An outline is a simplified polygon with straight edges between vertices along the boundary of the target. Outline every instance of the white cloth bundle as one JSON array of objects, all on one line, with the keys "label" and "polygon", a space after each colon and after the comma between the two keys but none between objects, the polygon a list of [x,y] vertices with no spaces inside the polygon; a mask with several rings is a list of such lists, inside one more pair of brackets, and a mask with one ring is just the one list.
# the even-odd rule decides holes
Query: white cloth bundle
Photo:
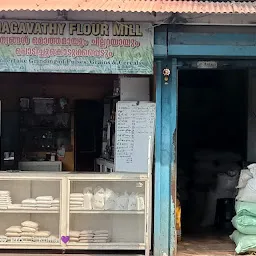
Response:
[{"label": "white cloth bundle", "polygon": [[22,205],[20,204],[10,204],[9,206],[8,204],[8,209],[21,209],[22,207]]},{"label": "white cloth bundle", "polygon": [[84,230],[80,232],[80,235],[94,235],[94,231],[92,230]]},{"label": "white cloth bundle", "polygon": [[70,205],[83,205],[83,201],[70,201]]},{"label": "white cloth bundle", "polygon": [[116,198],[116,206],[115,210],[119,210],[120,211],[124,210],[128,210],[129,196],[126,192],[125,193]]},{"label": "white cloth bundle", "polygon": [[83,198],[84,194],[82,193],[71,193],[70,196],[70,198]]},{"label": "white cloth bundle", "polygon": [[10,204],[11,206],[12,201],[10,195],[10,191],[0,191],[0,209],[7,209]]},{"label": "white cloth bundle", "polygon": [[92,242],[97,243],[105,243],[109,241],[109,234],[108,230],[97,230],[95,231],[94,232],[94,236],[93,240],[95,240]]},{"label": "white cloth bundle", "polygon": [[104,239],[109,237],[109,235],[107,234],[103,234],[105,235],[101,234],[99,235],[94,235],[94,238],[97,239],[97,238],[100,239]]},{"label": "white cloth bundle", "polygon": [[84,204],[84,195],[81,193],[71,193],[70,196],[70,207],[71,209],[76,208],[78,207],[83,208]]},{"label": "white cloth bundle", "polygon": [[79,242],[80,231],[70,231],[69,233],[70,241],[73,242]]},{"label": "white cloth bundle", "polygon": [[61,199],[58,198],[54,199],[51,203],[51,207],[52,209],[56,209],[56,210],[60,208],[60,200]]},{"label": "white cloth bundle", "polygon": [[51,202],[52,204],[52,206],[59,206],[60,204],[60,200],[57,198],[55,199]]},{"label": "white cloth bundle", "polygon": [[51,206],[51,204],[37,204],[37,208],[50,208]]},{"label": "white cloth bundle", "polygon": [[95,241],[92,239],[79,239],[79,242],[82,243],[91,243]]},{"label": "white cloth bundle", "polygon": [[35,233],[36,232],[22,232],[21,235],[21,237],[33,237]]},{"label": "white cloth bundle", "polygon": [[82,197],[73,197],[75,198],[70,198],[70,201],[75,202],[83,202],[84,200],[84,198]]},{"label": "white cloth bundle", "polygon": [[92,200],[93,196],[92,187],[86,187],[86,189],[85,187],[83,191],[84,195],[84,208],[87,210],[92,210]]},{"label": "white cloth bundle", "polygon": [[74,205],[69,207],[71,208],[69,209],[78,210],[78,209],[82,210],[84,209],[83,206],[84,205]]},{"label": "white cloth bundle", "polygon": [[22,207],[25,208],[36,208],[36,200],[33,198],[30,198],[22,200],[21,204],[22,202]]},{"label": "white cloth bundle", "polygon": [[37,229],[39,228],[26,227],[22,227],[21,230],[23,232],[30,232],[34,233],[39,230]]},{"label": "white cloth bundle", "polygon": [[30,205],[36,204],[36,200],[32,198],[28,198],[28,199],[21,200],[23,201],[20,203],[25,204],[32,204]]},{"label": "white cloth bundle", "polygon": [[81,237],[86,238],[93,238],[94,236],[94,234],[81,234],[80,232],[80,239]]},{"label": "white cloth bundle", "polygon": [[36,201],[53,201],[53,197],[51,196],[38,196],[36,199]]},{"label": "white cloth bundle", "polygon": [[28,227],[37,229],[39,225],[38,223],[31,221],[25,221],[21,223],[21,226],[24,227]]},{"label": "white cloth bundle", "polygon": [[52,201],[37,201],[37,205],[44,204],[42,205],[47,205],[45,204],[51,205],[52,203]]},{"label": "white cloth bundle", "polygon": [[96,243],[106,243],[110,240],[108,239],[94,239],[93,242]]},{"label": "white cloth bundle", "polygon": [[70,237],[70,242],[79,242],[79,238],[75,237]]},{"label": "white cloth bundle", "polygon": [[0,193],[0,195],[7,195],[5,194],[9,195],[10,193],[10,191],[5,191],[1,190]]},{"label": "white cloth bundle", "polygon": [[92,200],[92,208],[95,210],[104,210],[105,202],[105,191],[101,186],[100,188],[99,186],[94,189],[94,194]]},{"label": "white cloth bundle", "polygon": [[105,210],[115,210],[117,198],[117,195],[113,192],[115,191],[109,190],[111,189],[106,188],[105,193]]},{"label": "white cloth bundle", "polygon": [[109,233],[108,230],[96,230],[95,232],[94,230],[94,235],[104,235]]},{"label": "white cloth bundle", "polygon": [[38,231],[34,233],[34,236],[37,237],[48,237],[52,234],[51,233],[50,231]]},{"label": "white cloth bundle", "polygon": [[10,233],[8,232],[13,233],[21,233],[22,232],[21,227],[22,226],[11,226],[5,230],[7,231],[5,232]]},{"label": "white cloth bundle", "polygon": [[5,236],[10,237],[20,237],[21,233],[9,232],[8,231],[5,235]]},{"label": "white cloth bundle", "polygon": [[79,238],[80,234],[80,231],[70,231],[69,234],[70,238],[71,237]]}]

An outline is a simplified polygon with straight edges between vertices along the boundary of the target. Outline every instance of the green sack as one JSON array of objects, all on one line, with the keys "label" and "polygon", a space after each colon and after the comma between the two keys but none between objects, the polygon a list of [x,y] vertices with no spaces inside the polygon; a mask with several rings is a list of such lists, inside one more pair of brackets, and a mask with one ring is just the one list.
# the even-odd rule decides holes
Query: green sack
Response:
[{"label": "green sack", "polygon": [[236,214],[240,216],[243,215],[252,216],[256,217],[256,203],[248,202],[236,201],[235,206]]},{"label": "green sack", "polygon": [[236,229],[243,234],[254,235],[256,235],[256,217],[250,216],[237,216],[237,215],[232,219],[232,223],[235,228]]},{"label": "green sack", "polygon": [[233,240],[236,245],[236,250],[235,248],[236,253],[241,254],[239,253],[244,253],[250,251],[250,250],[255,248],[256,250],[256,235],[245,235],[236,230],[236,232],[235,230],[231,236],[230,235],[231,240]]}]

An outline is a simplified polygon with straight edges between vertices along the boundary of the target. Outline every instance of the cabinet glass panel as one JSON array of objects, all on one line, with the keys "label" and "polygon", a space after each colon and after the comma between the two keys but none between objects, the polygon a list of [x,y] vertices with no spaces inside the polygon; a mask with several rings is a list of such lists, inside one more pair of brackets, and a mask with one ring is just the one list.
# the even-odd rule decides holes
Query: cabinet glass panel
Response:
[{"label": "cabinet glass panel", "polygon": [[1,219],[0,224],[0,246],[6,245],[11,243],[20,244],[60,244],[59,236],[60,222],[60,180],[16,180],[12,179],[10,180],[0,180],[0,215]]},{"label": "cabinet glass panel", "polygon": [[96,246],[100,244],[116,244],[131,245],[137,246],[144,243],[145,221],[145,211],[146,207],[145,192],[145,181],[130,181],[124,180],[112,181],[74,180],[70,182],[69,211],[70,211],[69,228],[70,244],[93,244]]}]

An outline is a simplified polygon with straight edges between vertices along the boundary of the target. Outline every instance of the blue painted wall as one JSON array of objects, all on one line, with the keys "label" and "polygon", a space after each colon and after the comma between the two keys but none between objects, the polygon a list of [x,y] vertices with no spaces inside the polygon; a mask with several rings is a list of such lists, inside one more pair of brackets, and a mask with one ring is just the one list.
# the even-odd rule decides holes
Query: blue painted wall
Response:
[{"label": "blue painted wall", "polygon": [[[178,95],[177,86],[177,58],[205,58],[209,57],[232,58],[246,59],[251,58],[256,59],[256,34],[237,34],[215,33],[183,33],[170,31],[173,27],[169,28],[165,27],[155,30],[155,44],[154,48],[156,65],[156,136],[155,159],[155,190],[154,199],[155,203],[154,208],[154,256],[171,256],[175,254],[176,250],[175,219],[176,180],[176,141],[177,99]],[[168,84],[164,83],[162,71],[167,66],[171,71],[171,78]]]},{"label": "blue painted wall", "polygon": [[190,33],[172,32],[169,28],[168,35],[168,56],[175,56],[182,57],[186,56],[189,57],[193,56],[210,57],[212,56],[217,57],[223,57],[227,56],[231,57],[252,58],[256,55],[256,34],[246,34],[212,33]]},{"label": "blue painted wall", "polygon": [[[176,179],[175,175],[176,163],[176,159],[174,143],[176,127],[177,97],[177,76],[176,78],[177,63],[176,59],[172,59],[171,62],[165,61],[157,61],[156,64],[156,117],[156,131],[155,166],[155,190],[154,235],[154,256],[164,256],[171,255],[175,252],[176,246],[175,231],[176,233],[175,222],[175,192],[171,194],[171,185]],[[162,73],[166,65],[171,71],[171,78],[167,84],[164,82]]]}]

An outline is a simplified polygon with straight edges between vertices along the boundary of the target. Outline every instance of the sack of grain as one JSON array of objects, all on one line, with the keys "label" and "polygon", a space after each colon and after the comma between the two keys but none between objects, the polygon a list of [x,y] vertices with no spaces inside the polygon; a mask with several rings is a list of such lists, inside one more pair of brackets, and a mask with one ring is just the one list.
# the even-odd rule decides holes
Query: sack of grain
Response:
[{"label": "sack of grain", "polygon": [[245,234],[252,235],[256,235],[256,217],[248,216],[244,215],[242,216],[240,216],[237,215],[233,217],[232,222],[233,225],[235,229],[237,229],[240,233]]},{"label": "sack of grain", "polygon": [[253,176],[250,170],[248,169],[244,169],[242,170],[241,170],[239,179],[238,184],[236,188],[241,189],[239,188],[244,188],[247,184],[248,182]]},{"label": "sack of grain", "polygon": [[248,202],[236,201],[235,206],[236,215],[241,216],[249,216],[256,217],[256,203]]},{"label": "sack of grain", "polygon": [[236,248],[235,250],[238,254],[247,252],[252,249],[256,248],[256,235],[249,235],[243,234],[236,230],[237,231],[234,231],[230,237],[235,243],[236,244]]},{"label": "sack of grain", "polygon": [[256,178],[251,178],[253,179],[249,179],[246,186],[243,188],[239,189],[238,196],[237,194],[236,200],[240,201],[249,202],[255,202],[256,204]]}]

